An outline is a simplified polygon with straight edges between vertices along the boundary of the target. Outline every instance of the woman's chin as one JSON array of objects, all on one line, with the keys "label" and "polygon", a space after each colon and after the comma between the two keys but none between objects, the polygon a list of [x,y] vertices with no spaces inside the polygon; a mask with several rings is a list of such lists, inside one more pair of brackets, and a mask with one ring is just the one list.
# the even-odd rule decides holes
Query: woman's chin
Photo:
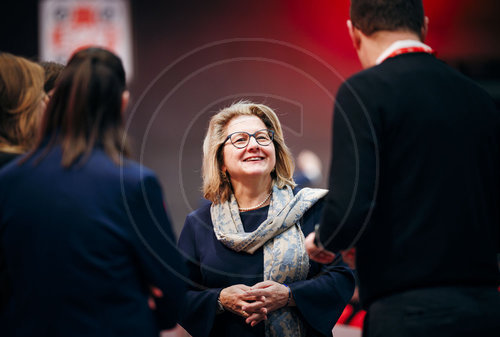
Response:
[{"label": "woman's chin", "polygon": [[255,169],[251,170],[247,170],[238,176],[243,180],[248,179],[253,179],[269,177],[271,172],[269,170],[259,169]]}]

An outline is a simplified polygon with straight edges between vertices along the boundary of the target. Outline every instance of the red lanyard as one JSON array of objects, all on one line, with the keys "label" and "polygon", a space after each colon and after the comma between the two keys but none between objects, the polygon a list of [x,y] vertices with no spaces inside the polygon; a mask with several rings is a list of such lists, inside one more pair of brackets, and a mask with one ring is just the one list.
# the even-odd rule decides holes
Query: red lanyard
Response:
[{"label": "red lanyard", "polygon": [[421,53],[421,52],[430,54],[434,55],[436,54],[434,50],[432,49],[421,47],[404,47],[406,48],[401,48],[396,50],[390,54],[379,63],[381,63],[387,59],[390,58],[400,55],[410,53]]}]

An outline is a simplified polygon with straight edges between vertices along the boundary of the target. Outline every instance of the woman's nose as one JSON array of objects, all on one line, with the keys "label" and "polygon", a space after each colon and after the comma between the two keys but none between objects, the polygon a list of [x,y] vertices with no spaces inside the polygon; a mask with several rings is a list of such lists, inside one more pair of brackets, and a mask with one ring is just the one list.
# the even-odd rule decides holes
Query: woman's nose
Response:
[{"label": "woman's nose", "polygon": [[248,149],[252,149],[256,148],[260,146],[256,140],[257,139],[253,136],[251,136],[249,140],[249,142],[247,146]]}]

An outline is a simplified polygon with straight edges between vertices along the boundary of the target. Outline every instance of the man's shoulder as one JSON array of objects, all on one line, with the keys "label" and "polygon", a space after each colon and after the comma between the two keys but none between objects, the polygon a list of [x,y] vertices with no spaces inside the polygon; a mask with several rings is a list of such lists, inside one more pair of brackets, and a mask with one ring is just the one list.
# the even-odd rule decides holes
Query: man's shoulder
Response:
[{"label": "man's shoulder", "polygon": [[344,81],[343,85],[356,85],[359,83],[363,83],[368,79],[373,79],[379,72],[377,68],[375,67],[369,67],[371,68],[364,69],[356,73],[355,73],[349,77]]},{"label": "man's shoulder", "polygon": [[[399,77],[396,75],[404,71],[412,71],[411,62],[416,62],[404,57],[397,57],[399,58],[390,59],[385,61],[380,64],[364,69],[350,76],[344,83],[346,86],[365,86],[374,82],[380,82],[389,83],[398,81]],[[422,59],[424,60],[415,61],[422,64],[430,61],[428,60]],[[371,90],[376,89],[372,87]]]},{"label": "man's shoulder", "polygon": [[415,87],[426,87],[433,86],[441,92],[452,92],[449,87],[453,87],[455,90],[470,91],[476,92],[479,95],[488,95],[476,83],[455,69],[433,56],[425,53],[417,53],[413,54],[404,54],[386,60],[380,64],[363,70],[351,76],[344,82],[338,92],[345,94],[349,92],[360,96],[372,97],[370,96],[383,97],[386,95],[393,95],[393,90],[403,90]]},{"label": "man's shoulder", "polygon": [[369,68],[352,75],[342,83],[337,92],[336,97],[336,105],[343,106],[344,111],[345,109],[362,106],[366,107],[366,104],[380,100],[384,94],[390,92],[390,88],[386,88],[388,84],[381,77],[376,69]]},{"label": "man's shoulder", "polygon": [[342,95],[348,93],[357,95],[361,95],[365,94],[368,95],[374,91],[374,90],[378,90],[392,80],[390,75],[385,71],[378,66],[374,66],[360,71],[352,75],[345,80],[340,87],[338,92]]},{"label": "man's shoulder", "polygon": [[418,67],[428,69],[439,68],[454,72],[454,70],[443,62],[435,58],[434,56],[426,54],[417,53],[415,54],[403,54],[386,60],[381,63],[362,70],[349,77],[346,82],[351,82],[355,83],[369,79],[397,80],[398,76],[393,76],[396,74],[416,72],[420,70]]}]

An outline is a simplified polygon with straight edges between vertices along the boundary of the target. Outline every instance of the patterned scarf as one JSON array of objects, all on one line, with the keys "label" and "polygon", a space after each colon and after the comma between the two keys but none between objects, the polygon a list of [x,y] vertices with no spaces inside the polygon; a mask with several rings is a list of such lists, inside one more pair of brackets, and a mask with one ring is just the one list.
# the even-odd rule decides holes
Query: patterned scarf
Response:
[{"label": "patterned scarf", "polygon": [[[299,222],[305,212],[321,198],[327,194],[327,190],[306,188],[302,189],[294,197],[292,189],[288,186],[281,190],[274,185],[267,219],[253,232],[245,232],[241,221],[237,202],[233,194],[229,200],[216,205],[212,204],[211,211],[211,217],[217,239],[230,249],[238,252],[242,251],[251,254],[264,245],[264,280],[270,280],[284,284],[306,279],[309,269],[309,259],[304,246],[304,237]],[[295,308],[283,307],[269,314],[266,322],[266,337],[282,336],[305,336],[306,332],[302,322],[297,313]]]}]

